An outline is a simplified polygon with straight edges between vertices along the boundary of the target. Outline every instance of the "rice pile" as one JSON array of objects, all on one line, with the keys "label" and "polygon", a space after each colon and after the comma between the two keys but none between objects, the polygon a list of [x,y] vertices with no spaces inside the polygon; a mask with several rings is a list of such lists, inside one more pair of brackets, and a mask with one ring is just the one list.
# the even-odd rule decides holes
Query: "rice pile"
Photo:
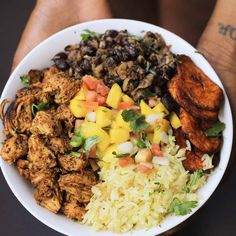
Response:
[{"label": "rice pile", "polygon": [[181,161],[183,160],[186,150],[182,149],[178,151],[178,146],[173,145],[165,149],[165,156],[168,157],[169,165],[154,165],[154,169],[150,175],[142,174],[136,171],[134,165],[127,168],[120,168],[117,163],[110,164],[109,168],[102,168],[99,174],[101,182],[92,188],[93,195],[87,207],[88,212],[86,214],[83,221],[85,224],[90,225],[96,230],[107,230],[115,232],[122,233],[135,229],[150,228],[159,225],[168,213],[168,209],[173,199],[177,197],[182,201],[193,201],[198,200],[198,196],[195,192],[199,187],[203,185],[206,179],[205,177],[201,179],[190,193],[185,193],[183,190],[189,179],[190,175],[184,168]]}]

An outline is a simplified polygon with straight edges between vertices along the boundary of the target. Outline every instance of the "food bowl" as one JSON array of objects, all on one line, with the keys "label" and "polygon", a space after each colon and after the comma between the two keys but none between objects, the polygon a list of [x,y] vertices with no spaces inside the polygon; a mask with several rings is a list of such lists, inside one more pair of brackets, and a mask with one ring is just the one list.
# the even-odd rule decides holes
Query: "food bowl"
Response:
[{"label": "food bowl", "polygon": [[[135,236],[140,235],[145,236],[158,235],[171,229],[184,221],[197,211],[207,200],[213,193],[222,178],[228,163],[232,146],[233,134],[233,127],[231,110],[227,96],[221,83],[217,75],[205,58],[199,53],[188,43],[176,35],[160,27],[143,22],[123,19],[106,19],[87,22],[70,27],[57,33],[45,40],[31,51],[16,68],[10,77],[4,89],[1,97],[1,101],[6,98],[10,98],[14,99],[16,91],[24,86],[19,79],[20,75],[25,74],[31,69],[42,69],[50,66],[52,62],[51,59],[56,53],[63,50],[66,45],[78,43],[81,40],[80,35],[86,28],[96,32],[101,33],[108,29],[114,29],[118,30],[127,29],[131,35],[143,35],[144,31],[158,32],[162,35],[167,44],[171,46],[172,51],[177,54],[185,54],[191,57],[194,62],[198,66],[217,84],[223,89],[225,98],[220,111],[219,117],[226,125],[223,135],[224,142],[222,146],[219,164],[208,178],[207,183],[197,192],[200,196],[198,207],[193,209],[192,213],[184,216],[169,216],[162,222],[161,226],[154,227],[148,230],[136,230],[123,235],[131,235]],[[91,228],[68,219],[64,216],[52,213],[37,204],[32,194],[34,189],[29,185],[24,178],[20,176],[14,166],[9,166],[8,163],[0,159],[1,168],[5,178],[12,191],[25,208],[34,216],[43,223],[57,231],[67,235],[84,235],[88,236],[93,235],[113,236],[118,234],[110,232],[96,232]],[[0,123],[0,137],[2,142],[4,139],[2,132],[4,124]]]}]

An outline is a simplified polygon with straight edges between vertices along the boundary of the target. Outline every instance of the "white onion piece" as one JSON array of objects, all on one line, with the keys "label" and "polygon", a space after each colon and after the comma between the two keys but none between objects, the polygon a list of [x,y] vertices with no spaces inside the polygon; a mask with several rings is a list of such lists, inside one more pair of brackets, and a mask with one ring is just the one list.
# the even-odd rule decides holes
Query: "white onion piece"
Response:
[{"label": "white onion piece", "polygon": [[152,114],[148,116],[147,116],[145,120],[146,120],[147,123],[151,124],[160,119],[164,117],[163,116],[162,114]]},{"label": "white onion piece", "polygon": [[186,149],[187,150],[191,151],[191,144],[189,140],[186,140],[186,146],[187,144]]},{"label": "white onion piece", "polygon": [[132,142],[126,142],[122,143],[118,145],[117,144],[117,149],[122,153],[132,153],[134,147],[133,146]]},{"label": "white onion piece", "polygon": [[96,122],[96,113],[95,112],[91,112],[91,111],[87,113],[86,117],[88,121],[92,122]]},{"label": "white onion piece", "polygon": [[153,167],[153,164],[148,162],[142,162],[138,165],[142,165],[150,169],[154,168]]},{"label": "white onion piece", "polygon": [[169,143],[168,136],[166,133],[167,132],[163,132],[161,133],[160,134],[160,140],[164,143],[168,144]]},{"label": "white onion piece", "polygon": [[163,157],[153,156],[152,162],[153,164],[164,165],[169,165],[169,160],[165,157]]}]

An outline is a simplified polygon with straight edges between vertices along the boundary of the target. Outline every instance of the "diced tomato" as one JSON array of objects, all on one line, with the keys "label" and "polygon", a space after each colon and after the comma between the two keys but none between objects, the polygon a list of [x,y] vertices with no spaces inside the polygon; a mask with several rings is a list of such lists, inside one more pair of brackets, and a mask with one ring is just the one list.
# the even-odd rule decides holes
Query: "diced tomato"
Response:
[{"label": "diced tomato", "polygon": [[157,144],[153,143],[152,146],[152,151],[153,155],[155,155],[159,157],[163,157],[163,153],[160,149],[160,146]]},{"label": "diced tomato", "polygon": [[92,90],[96,90],[97,88],[97,84],[98,86],[99,81],[93,77],[88,75],[84,75],[82,79],[84,84],[87,89]]},{"label": "diced tomato", "polygon": [[82,124],[84,121],[85,120],[77,119],[75,121],[75,128],[80,128]]},{"label": "diced tomato", "polygon": [[88,156],[91,158],[96,158],[97,156],[96,155],[97,145],[95,145],[97,144],[93,145],[89,152]]},{"label": "diced tomato", "polygon": [[120,102],[118,105],[118,109],[128,109],[132,107],[133,106],[132,103],[128,102]]},{"label": "diced tomato", "polygon": [[99,94],[97,94],[97,101],[99,105],[104,105],[102,106],[106,105],[104,106],[108,105],[106,103],[106,97],[103,96]]},{"label": "diced tomato", "polygon": [[139,165],[138,163],[137,169],[140,173],[147,174],[151,173],[152,171],[152,166],[151,166],[153,164],[149,163],[147,164],[150,164],[150,167],[149,165],[146,165],[146,163],[140,163]]},{"label": "diced tomato", "polygon": [[97,101],[97,93],[94,91],[88,90],[86,93],[86,100],[89,101]]},{"label": "diced tomato", "polygon": [[92,111],[96,110],[96,109],[98,106],[98,102],[90,101],[84,101],[84,105],[85,107],[88,111]]},{"label": "diced tomato", "polygon": [[109,92],[110,88],[109,90],[109,87],[108,87],[103,83],[104,82],[100,80],[98,84],[97,85],[97,93],[103,96],[107,96]]},{"label": "diced tomato", "polygon": [[122,167],[127,167],[135,162],[134,161],[130,156],[126,157],[123,157],[119,158],[119,165]]}]

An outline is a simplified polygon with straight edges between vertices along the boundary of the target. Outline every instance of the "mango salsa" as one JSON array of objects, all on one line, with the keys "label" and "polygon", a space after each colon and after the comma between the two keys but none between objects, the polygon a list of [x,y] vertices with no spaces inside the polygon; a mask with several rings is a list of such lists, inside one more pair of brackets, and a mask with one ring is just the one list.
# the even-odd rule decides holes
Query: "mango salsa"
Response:
[{"label": "mango salsa", "polygon": [[122,97],[122,101],[131,103],[133,105],[134,104],[134,100],[127,95],[125,93]]},{"label": "mango salsa", "polygon": [[85,100],[86,98],[86,88],[82,87],[81,88],[78,93],[77,93],[73,99],[80,100]]},{"label": "mango salsa", "polygon": [[155,127],[154,130],[153,142],[157,144],[159,144],[161,140],[160,135],[162,134],[160,133],[166,132],[167,132],[167,131],[169,127],[169,121],[166,120],[166,119],[162,119],[157,122]]},{"label": "mango salsa", "polygon": [[154,112],[153,112],[151,107],[149,107],[143,100],[140,102],[141,114],[144,115],[146,117],[152,114],[154,114]]},{"label": "mango salsa", "polygon": [[111,88],[108,94],[106,102],[110,107],[117,109],[122,97],[122,91],[119,85],[118,84],[114,84]]},{"label": "mango salsa", "polygon": [[113,112],[108,108],[103,106],[99,106],[96,110],[96,121],[97,125],[101,127],[102,128],[110,125],[112,120]]},{"label": "mango salsa", "polygon": [[[131,131],[129,123],[123,120],[123,118],[121,114],[122,114],[122,111],[119,111],[116,118],[115,122],[115,126],[118,127],[127,129],[129,132]],[[114,123],[113,126],[114,128]]]},{"label": "mango salsa", "polygon": [[152,109],[155,114],[162,114],[163,112],[164,115],[168,115],[169,113],[169,112],[166,107],[165,107],[163,103],[160,102]]},{"label": "mango salsa", "polygon": [[126,141],[129,140],[130,137],[129,132],[127,129],[123,128],[112,128],[109,133],[110,133],[110,137],[111,143],[113,143],[118,144]]},{"label": "mango salsa", "polygon": [[89,138],[89,137],[97,135],[99,137],[100,141],[97,145],[98,149],[102,152],[109,146],[110,142],[110,138],[108,134],[100,127],[95,123],[91,122],[84,122],[81,126],[81,136],[85,138]]},{"label": "mango salsa", "polygon": [[118,153],[117,145],[115,144],[114,144],[110,146],[103,152],[103,157],[102,159],[104,162],[113,163],[117,161],[117,157],[116,159],[114,154],[111,153],[115,152]]},{"label": "mango salsa", "polygon": [[69,106],[69,108],[73,115],[78,118],[84,118],[88,112],[89,111],[85,108],[84,103],[83,101],[78,100],[74,98],[74,99],[71,100]]},{"label": "mango salsa", "polygon": [[177,128],[181,127],[181,123],[179,118],[175,112],[171,112],[169,119],[171,124],[174,129],[179,129]]}]

